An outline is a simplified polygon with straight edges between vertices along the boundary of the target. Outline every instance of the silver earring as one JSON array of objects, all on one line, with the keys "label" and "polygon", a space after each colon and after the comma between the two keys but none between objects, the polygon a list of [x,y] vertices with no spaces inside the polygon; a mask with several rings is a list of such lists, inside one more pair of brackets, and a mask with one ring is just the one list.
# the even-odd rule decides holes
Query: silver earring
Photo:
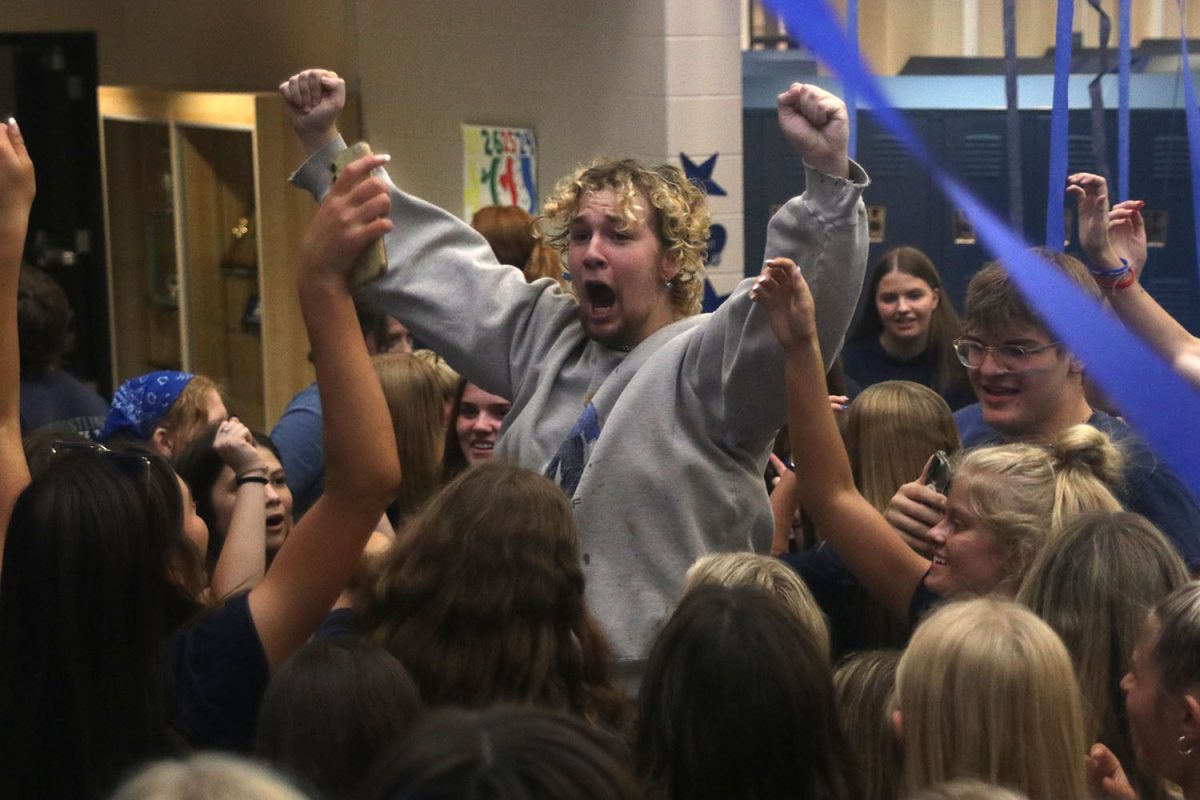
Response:
[{"label": "silver earring", "polygon": [[673,289],[674,284],[674,280],[667,280],[664,284],[666,289],[670,290]]},{"label": "silver earring", "polygon": [[1180,735],[1177,741],[1177,752],[1181,755],[1188,755],[1192,754],[1194,747],[1194,743],[1189,743],[1185,735]]}]

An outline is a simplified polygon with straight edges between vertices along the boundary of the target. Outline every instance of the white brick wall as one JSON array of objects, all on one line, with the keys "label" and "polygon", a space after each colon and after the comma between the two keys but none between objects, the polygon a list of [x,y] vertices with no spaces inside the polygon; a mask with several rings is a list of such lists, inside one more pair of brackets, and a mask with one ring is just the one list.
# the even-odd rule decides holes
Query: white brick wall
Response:
[{"label": "white brick wall", "polygon": [[718,264],[709,269],[709,278],[718,294],[728,294],[744,274],[743,244],[744,240],[740,4],[731,0],[665,0],[665,89],[667,161],[679,165],[681,151],[698,165],[718,153],[713,179],[727,194],[709,198],[714,224],[723,225],[727,238]]}]

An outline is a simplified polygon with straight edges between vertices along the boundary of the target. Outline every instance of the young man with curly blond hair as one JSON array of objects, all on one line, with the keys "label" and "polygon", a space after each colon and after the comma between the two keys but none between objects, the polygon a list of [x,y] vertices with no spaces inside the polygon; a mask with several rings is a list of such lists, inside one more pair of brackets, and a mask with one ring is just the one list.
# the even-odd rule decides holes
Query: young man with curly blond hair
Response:
[{"label": "young man with curly blond hair", "polygon": [[[749,302],[745,281],[713,315],[698,315],[709,218],[705,196],[673,167],[645,167],[631,161],[604,161],[582,169],[561,183],[543,215],[544,237],[563,253],[575,297],[548,279],[527,284],[519,271],[498,264],[484,240],[454,216],[392,188],[390,213],[396,229],[386,240],[390,268],[368,291],[472,382],[513,401],[495,455],[549,475],[571,496],[580,525],[589,603],[601,620],[621,661],[637,663],[646,658],[657,624],[672,608],[689,564],[705,552],[768,548],[773,521],[762,477],[775,433],[785,419],[782,355],[763,313]],[[779,97],[780,128],[808,162],[806,194],[789,202],[771,221],[767,255],[788,255],[803,265],[820,306],[823,355],[834,358],[855,308],[865,269],[867,234],[861,195],[867,175],[847,158],[848,118],[842,101],[815,87],[795,84]],[[300,137],[312,155],[293,180],[319,197],[327,190],[330,161],[344,147],[335,120],[344,100],[344,84],[334,73],[309,69],[280,87]]]}]

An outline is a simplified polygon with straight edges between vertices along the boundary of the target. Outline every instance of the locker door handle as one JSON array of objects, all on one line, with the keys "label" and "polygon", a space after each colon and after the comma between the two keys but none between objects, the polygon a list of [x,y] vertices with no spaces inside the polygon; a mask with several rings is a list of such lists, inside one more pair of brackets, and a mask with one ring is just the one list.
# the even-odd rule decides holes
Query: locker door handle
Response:
[{"label": "locker door handle", "polygon": [[866,207],[869,237],[869,242],[874,243],[879,243],[886,240],[886,221],[887,211],[886,206],[878,205],[870,205]]}]

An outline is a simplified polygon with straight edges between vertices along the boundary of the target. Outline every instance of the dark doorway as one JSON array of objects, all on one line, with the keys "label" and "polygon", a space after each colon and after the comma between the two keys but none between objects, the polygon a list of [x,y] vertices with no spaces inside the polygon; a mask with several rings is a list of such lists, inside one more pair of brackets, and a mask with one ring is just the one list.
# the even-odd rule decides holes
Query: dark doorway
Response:
[{"label": "dark doorway", "polygon": [[82,380],[94,382],[103,396],[112,393],[98,127],[96,39],[94,33],[0,33],[0,118],[17,118],[37,170],[38,193],[32,212],[25,260],[44,269],[62,285],[74,309],[75,348],[63,366]]}]

